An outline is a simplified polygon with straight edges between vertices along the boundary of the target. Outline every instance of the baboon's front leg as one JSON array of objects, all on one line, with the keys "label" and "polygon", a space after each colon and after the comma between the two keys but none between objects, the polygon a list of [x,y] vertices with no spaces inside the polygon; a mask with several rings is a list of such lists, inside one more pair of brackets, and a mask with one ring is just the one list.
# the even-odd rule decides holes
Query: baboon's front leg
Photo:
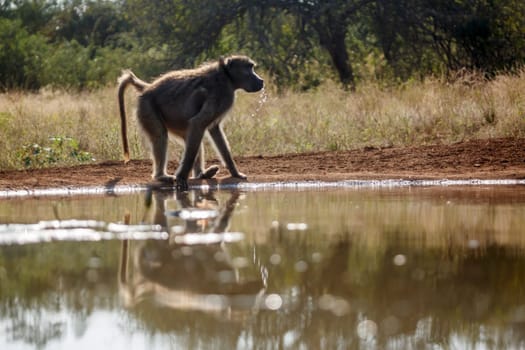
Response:
[{"label": "baboon's front leg", "polygon": [[232,177],[238,177],[236,178],[246,179],[247,177],[244,173],[239,172],[233,159],[231,153],[229,145],[225,135],[219,123],[219,125],[212,126],[209,130],[210,135],[221,157],[228,169]]}]

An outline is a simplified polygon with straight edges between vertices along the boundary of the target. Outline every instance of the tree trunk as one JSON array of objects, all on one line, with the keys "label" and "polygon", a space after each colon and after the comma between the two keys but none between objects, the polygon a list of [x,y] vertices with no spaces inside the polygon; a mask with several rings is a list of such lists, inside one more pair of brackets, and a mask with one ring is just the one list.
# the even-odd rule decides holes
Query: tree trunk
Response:
[{"label": "tree trunk", "polygon": [[350,63],[345,41],[345,31],[338,31],[332,35],[327,35],[321,39],[321,45],[328,51],[335,69],[336,69],[340,80],[344,87],[351,90],[355,90],[355,80],[352,67]]}]

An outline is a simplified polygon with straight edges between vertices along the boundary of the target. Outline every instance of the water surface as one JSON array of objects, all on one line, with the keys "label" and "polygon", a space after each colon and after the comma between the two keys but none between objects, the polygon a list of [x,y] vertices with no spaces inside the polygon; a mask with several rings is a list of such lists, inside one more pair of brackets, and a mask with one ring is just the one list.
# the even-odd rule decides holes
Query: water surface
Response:
[{"label": "water surface", "polygon": [[127,195],[0,200],[0,349],[92,349],[96,348],[131,349],[162,348],[207,349],[282,348],[375,349],[444,348],[525,348],[525,186],[477,186],[459,187],[426,186],[398,188],[311,189],[303,191],[193,191],[183,194],[166,191],[139,192]]}]

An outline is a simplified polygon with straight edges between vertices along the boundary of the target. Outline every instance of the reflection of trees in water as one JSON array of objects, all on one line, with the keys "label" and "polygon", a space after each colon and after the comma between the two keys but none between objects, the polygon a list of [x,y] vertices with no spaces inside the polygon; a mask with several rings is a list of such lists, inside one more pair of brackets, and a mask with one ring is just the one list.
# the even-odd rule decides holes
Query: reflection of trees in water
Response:
[{"label": "reflection of trees in water", "polygon": [[[487,342],[498,348],[516,348],[525,341],[525,336],[522,326],[525,320],[525,296],[521,291],[525,286],[523,266],[524,258],[513,249],[494,246],[486,247],[482,254],[474,250],[458,250],[449,255],[441,249],[422,250],[399,245],[398,241],[388,241],[386,250],[375,257],[371,256],[352,244],[351,234],[345,239],[331,244],[320,267],[309,270],[298,286],[303,295],[298,309],[293,310],[279,323],[284,323],[281,329],[294,330],[298,336],[297,342],[315,346],[331,344],[334,348],[342,344],[351,348],[361,341],[357,334],[358,325],[365,319],[372,320],[377,327],[377,345],[386,346],[396,339],[398,348],[434,344],[447,345],[453,335],[464,336],[469,343]],[[349,312],[339,316],[333,313],[338,309],[322,309],[320,303],[326,294],[344,298],[349,304]],[[406,254],[406,263],[400,267],[392,259],[401,251]],[[253,329],[262,342],[266,335],[262,329]],[[367,263],[378,258],[373,269],[367,269]],[[270,318],[280,318],[279,314],[265,314]],[[272,285],[272,273],[269,277],[269,289]]]},{"label": "reflection of trees in water", "polygon": [[[94,243],[90,242],[55,242],[44,244],[13,246],[0,246],[0,320],[9,319],[9,326],[5,329],[0,330],[8,340],[25,342],[42,348],[53,340],[58,340],[65,335],[68,326],[63,316],[55,313],[67,312],[73,321],[73,329],[76,336],[82,336],[88,327],[86,320],[96,309],[112,309],[117,307],[119,302],[116,296],[115,280],[119,242]],[[101,265],[90,266],[89,262],[97,258]]]},{"label": "reflection of trees in water", "polygon": [[[519,326],[525,318],[516,317],[516,308],[525,305],[525,297],[521,292],[525,286],[525,280],[519,278],[523,273],[523,254],[514,249],[493,245],[478,247],[439,246],[427,248],[404,239],[402,234],[386,232],[380,245],[362,246],[352,233],[340,233],[337,240],[321,240],[311,236],[320,234],[309,230],[292,232],[281,226],[271,228],[264,244],[245,242],[235,243],[254,253],[254,258],[268,273],[266,293],[280,293],[284,305],[277,311],[253,308],[233,316],[232,308],[212,313],[201,310],[185,310],[159,306],[149,300],[136,305],[135,311],[151,331],[160,330],[185,334],[186,345],[209,344],[231,348],[241,344],[250,347],[254,344],[272,348],[294,347],[302,345],[314,348],[360,347],[368,336],[381,348],[395,344],[398,348],[422,347],[432,343],[450,347],[450,339],[455,333],[465,337],[469,344],[485,340],[483,336],[491,338],[496,347],[516,346],[525,340]],[[173,251],[165,253],[165,259],[178,260],[176,266],[168,269],[165,275],[145,274],[150,280],[177,288],[191,288],[192,279],[182,282],[168,281],[167,276],[188,273],[184,266],[186,257],[174,259]],[[208,289],[194,288],[192,292],[203,293],[222,292],[220,283],[207,285]],[[212,274],[224,268],[211,257],[202,264],[213,264]],[[297,261],[305,262],[307,268],[298,272]],[[272,262],[272,257],[279,253],[279,263]],[[197,276],[207,276],[206,272],[199,271]]]}]

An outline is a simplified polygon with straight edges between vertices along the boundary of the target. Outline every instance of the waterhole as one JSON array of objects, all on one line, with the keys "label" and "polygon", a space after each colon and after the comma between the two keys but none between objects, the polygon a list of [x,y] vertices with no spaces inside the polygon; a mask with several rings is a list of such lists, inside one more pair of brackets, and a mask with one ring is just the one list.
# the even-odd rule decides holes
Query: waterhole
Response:
[{"label": "waterhole", "polygon": [[9,197],[0,201],[0,349],[111,349],[136,348],[227,349],[268,348],[311,349],[510,348],[524,348],[525,293],[525,185],[483,184],[464,186],[418,186],[344,186],[320,187],[266,186],[262,192],[256,189],[200,189],[182,193],[138,189],[127,193],[91,194],[80,196]]}]

